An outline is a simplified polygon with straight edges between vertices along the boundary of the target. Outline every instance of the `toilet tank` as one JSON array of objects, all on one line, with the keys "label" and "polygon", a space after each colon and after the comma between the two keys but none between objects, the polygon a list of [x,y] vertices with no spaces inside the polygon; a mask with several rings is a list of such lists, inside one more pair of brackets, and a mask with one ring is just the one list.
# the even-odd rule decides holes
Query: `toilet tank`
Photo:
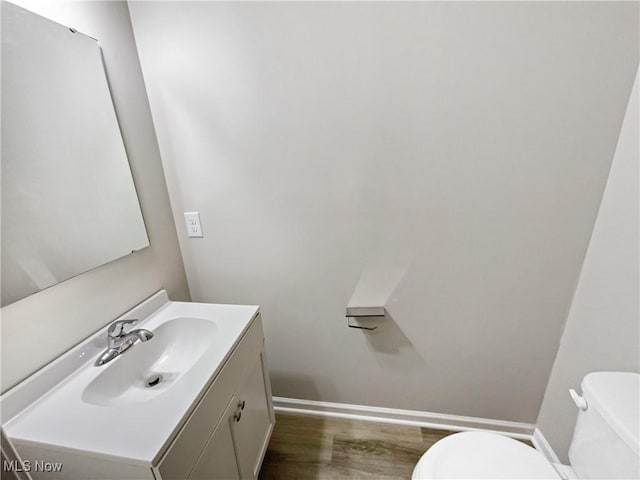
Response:
[{"label": "toilet tank", "polygon": [[640,479],[640,453],[639,440],[640,418],[640,374],[627,372],[595,372],[586,375],[581,384],[583,396],[587,404],[585,411],[580,409],[569,450],[569,457],[572,468],[579,478],[600,479]]}]

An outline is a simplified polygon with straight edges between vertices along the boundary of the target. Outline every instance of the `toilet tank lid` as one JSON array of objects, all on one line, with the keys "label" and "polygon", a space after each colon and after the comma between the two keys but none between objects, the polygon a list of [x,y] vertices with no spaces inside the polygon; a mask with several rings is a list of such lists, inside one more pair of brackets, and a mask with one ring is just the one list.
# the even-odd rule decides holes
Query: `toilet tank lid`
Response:
[{"label": "toilet tank lid", "polygon": [[640,374],[633,372],[594,372],[586,375],[581,383],[583,394],[590,408],[595,408],[616,433],[623,439],[636,454],[640,455],[639,437],[640,423]]}]

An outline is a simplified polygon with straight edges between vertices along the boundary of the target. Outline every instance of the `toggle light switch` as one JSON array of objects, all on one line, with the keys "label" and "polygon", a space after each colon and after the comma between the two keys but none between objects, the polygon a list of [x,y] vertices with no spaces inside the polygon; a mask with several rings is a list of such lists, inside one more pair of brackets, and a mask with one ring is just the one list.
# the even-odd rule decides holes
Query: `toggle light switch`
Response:
[{"label": "toggle light switch", "polygon": [[202,229],[198,212],[184,212],[185,221],[186,223],[187,233],[189,237],[203,237]]}]

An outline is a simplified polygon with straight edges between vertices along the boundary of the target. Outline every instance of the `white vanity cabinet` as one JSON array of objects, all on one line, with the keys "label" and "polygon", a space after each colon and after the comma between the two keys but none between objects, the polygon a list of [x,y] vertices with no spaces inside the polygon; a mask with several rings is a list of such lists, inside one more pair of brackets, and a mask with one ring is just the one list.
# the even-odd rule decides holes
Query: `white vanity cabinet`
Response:
[{"label": "white vanity cabinet", "polygon": [[[99,367],[94,366],[106,328],[55,361],[0,398],[6,420],[1,427],[14,448],[18,457],[13,470],[28,473],[33,480],[49,479],[206,480],[253,479],[257,478],[275,422],[265,351],[261,316],[258,307],[169,301],[165,291],[161,291],[120,318],[146,318],[139,325],[156,333],[148,342],[135,344],[112,363]],[[143,382],[153,371],[164,378],[160,384],[144,387]],[[59,471],[47,471],[43,462],[60,465]]]},{"label": "white vanity cabinet", "polygon": [[160,461],[153,469],[156,480],[175,480],[252,479],[257,477],[275,421],[264,351],[261,321],[258,315],[223,368]]},{"label": "white vanity cabinet", "polygon": [[239,471],[231,429],[232,416],[237,409],[234,396],[226,409],[221,421],[212,435],[191,473],[189,478],[195,480],[205,480],[211,478],[222,478],[232,480],[240,479]]},{"label": "white vanity cabinet", "polygon": [[255,364],[247,379],[237,395],[233,396],[219,423],[188,478],[195,480],[206,480],[215,478],[230,479],[245,479],[257,477],[273,424],[270,406],[265,391],[262,355]]}]

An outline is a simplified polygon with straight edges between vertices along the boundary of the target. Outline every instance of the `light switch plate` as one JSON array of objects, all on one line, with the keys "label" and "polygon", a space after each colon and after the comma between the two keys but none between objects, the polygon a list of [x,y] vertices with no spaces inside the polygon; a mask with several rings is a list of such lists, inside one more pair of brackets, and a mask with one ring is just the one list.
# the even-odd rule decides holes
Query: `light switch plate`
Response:
[{"label": "light switch plate", "polygon": [[189,237],[196,237],[198,238],[203,237],[199,214],[198,212],[184,212],[185,221],[186,223],[187,233]]}]

